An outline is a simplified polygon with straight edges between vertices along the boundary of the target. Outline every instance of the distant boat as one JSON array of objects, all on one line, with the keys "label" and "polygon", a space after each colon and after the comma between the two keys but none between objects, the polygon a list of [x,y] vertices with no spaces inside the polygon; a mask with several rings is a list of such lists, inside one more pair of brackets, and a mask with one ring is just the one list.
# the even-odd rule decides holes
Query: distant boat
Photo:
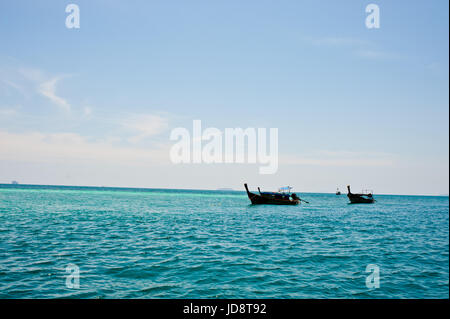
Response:
[{"label": "distant boat", "polygon": [[341,193],[339,189],[340,188],[337,188],[336,193],[336,195],[341,195]]},{"label": "distant boat", "polygon": [[20,184],[16,181],[12,181],[11,184],[16,185]]},{"label": "distant boat", "polygon": [[258,186],[258,190],[259,194],[256,194],[249,191],[247,184],[244,184],[247,194],[252,204],[262,204],[285,205],[298,205],[302,201],[307,202],[299,198],[295,193],[291,193],[290,190],[293,188],[289,187],[280,188],[279,192],[261,192]]},{"label": "distant boat", "polygon": [[350,186],[350,185],[347,186],[348,192],[347,196],[352,204],[361,203],[374,203],[375,201],[375,199],[373,197],[373,191],[360,193],[351,193]]}]

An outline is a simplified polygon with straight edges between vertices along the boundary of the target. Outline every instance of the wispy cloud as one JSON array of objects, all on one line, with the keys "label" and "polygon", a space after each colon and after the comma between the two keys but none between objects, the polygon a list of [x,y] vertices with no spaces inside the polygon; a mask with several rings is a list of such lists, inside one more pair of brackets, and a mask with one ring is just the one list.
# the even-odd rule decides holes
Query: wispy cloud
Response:
[{"label": "wispy cloud", "polygon": [[355,53],[356,55],[363,58],[374,59],[385,59],[394,58],[395,56],[394,54],[379,50],[367,49],[356,50]]},{"label": "wispy cloud", "polygon": [[425,65],[425,69],[435,75],[448,73],[448,67],[446,68],[440,63],[436,62],[432,62]]},{"label": "wispy cloud", "polygon": [[27,91],[25,87],[20,78],[15,77],[9,75],[9,72],[2,69],[0,69],[0,94],[7,96],[11,96],[16,93],[19,93],[21,97],[26,97],[28,96]]},{"label": "wispy cloud", "polygon": [[376,44],[368,40],[350,37],[341,37],[335,36],[333,37],[328,37],[308,38],[309,42],[317,46],[332,47],[346,49],[353,54],[361,58],[372,59],[382,59],[393,58],[397,56],[394,54],[378,48]]},{"label": "wispy cloud", "polygon": [[38,83],[44,81],[46,77],[43,71],[39,69],[33,68],[23,67],[19,67],[18,69],[18,73],[24,78],[29,81]]},{"label": "wispy cloud", "polygon": [[129,138],[128,141],[134,144],[139,142],[147,138],[158,135],[165,131],[168,127],[168,119],[163,117],[159,115],[145,114],[136,114],[122,121],[121,125],[128,129],[132,131],[135,135]]},{"label": "wispy cloud", "polygon": [[16,115],[18,114],[17,107],[0,107],[0,116],[4,117]]},{"label": "wispy cloud", "polygon": [[123,164],[125,163],[134,165],[145,166],[152,163],[169,163],[168,148],[161,147],[147,148],[130,147],[114,145],[112,141],[103,141],[91,140],[75,133],[68,133],[64,132],[47,134],[38,132],[20,133],[13,133],[0,131],[0,160],[5,160],[29,162],[44,162],[48,163],[90,161],[99,164],[110,163]]},{"label": "wispy cloud", "polygon": [[311,154],[299,155],[285,155],[280,156],[280,164],[291,165],[301,165],[324,166],[336,167],[349,166],[360,166],[364,167],[383,166],[392,166],[395,162],[395,158],[394,154],[369,152],[361,152],[341,151],[337,152],[324,150],[310,153]]},{"label": "wispy cloud", "polygon": [[6,79],[0,79],[0,82],[9,87],[19,91],[22,92],[23,90],[23,88],[21,86],[14,82],[10,80]]},{"label": "wispy cloud", "polygon": [[83,115],[86,117],[88,117],[92,115],[92,111],[93,112],[91,107],[87,106],[86,105],[83,109]]},{"label": "wispy cloud", "polygon": [[55,77],[49,80],[48,80],[41,83],[38,88],[38,92],[42,95],[47,98],[56,105],[62,109],[68,111],[70,111],[71,107],[67,100],[61,97],[56,94],[56,87],[58,83],[62,78],[63,77]]},{"label": "wispy cloud", "polygon": [[51,75],[41,69],[19,66],[17,67],[11,67],[1,70],[0,75],[0,85],[7,88],[16,90],[28,99],[34,94],[38,94],[49,100],[54,105],[65,111],[71,111],[71,106],[67,99],[57,94],[57,85],[65,78],[69,75]]},{"label": "wispy cloud", "polygon": [[311,38],[311,42],[316,45],[321,46],[364,46],[373,45],[369,41],[356,38],[348,37],[324,37],[320,38]]}]

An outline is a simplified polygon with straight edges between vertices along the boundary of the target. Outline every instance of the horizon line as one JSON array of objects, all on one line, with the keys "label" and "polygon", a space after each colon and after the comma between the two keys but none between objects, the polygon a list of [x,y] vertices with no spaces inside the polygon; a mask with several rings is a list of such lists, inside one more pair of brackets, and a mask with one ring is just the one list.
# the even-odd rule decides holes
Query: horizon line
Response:
[{"label": "horizon line", "polygon": [[[11,186],[15,187],[26,186],[39,186],[62,187],[73,187],[96,188],[113,188],[150,190],[173,190],[210,191],[223,191],[244,192],[245,194],[245,189],[241,190],[237,190],[233,188],[223,189],[217,188],[213,189],[207,188],[200,189],[196,188],[184,188],[146,187],[139,187],[117,186],[108,186],[100,185],[102,186],[74,185],[52,184],[25,184],[17,183],[19,184],[8,183],[4,183],[0,182],[0,186]],[[377,193],[377,195],[402,196],[416,196],[439,197],[449,197],[449,194],[408,194],[386,193]],[[315,194],[335,194],[335,192],[320,192],[302,191],[298,193]],[[342,195],[346,195],[344,192]]]}]

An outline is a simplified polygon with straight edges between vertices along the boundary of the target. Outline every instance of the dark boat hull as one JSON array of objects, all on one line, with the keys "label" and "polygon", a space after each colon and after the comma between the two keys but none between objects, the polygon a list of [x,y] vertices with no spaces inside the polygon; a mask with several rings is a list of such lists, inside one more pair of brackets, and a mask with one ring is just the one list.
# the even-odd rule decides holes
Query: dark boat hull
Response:
[{"label": "dark boat hull", "polygon": [[267,197],[266,197],[256,194],[253,193],[248,190],[247,184],[244,184],[247,194],[252,204],[256,205],[259,204],[281,205],[297,205],[301,202],[298,200],[292,200],[278,199]]},{"label": "dark boat hull", "polygon": [[376,201],[372,198],[361,197],[360,195],[354,194],[349,194],[347,195],[349,199],[352,204],[370,204],[375,202]]},{"label": "dark boat hull", "polygon": [[347,195],[352,205],[353,204],[370,204],[375,202],[375,200],[372,195],[373,194],[355,194],[351,192],[350,187],[351,186],[347,186],[348,192],[348,194]]}]

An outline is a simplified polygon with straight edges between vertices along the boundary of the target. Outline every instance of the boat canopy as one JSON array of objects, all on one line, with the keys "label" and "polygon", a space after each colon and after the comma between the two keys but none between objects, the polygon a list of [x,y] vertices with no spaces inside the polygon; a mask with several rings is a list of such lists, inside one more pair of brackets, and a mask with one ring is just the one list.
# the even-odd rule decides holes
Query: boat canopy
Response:
[{"label": "boat canopy", "polygon": [[290,192],[293,187],[287,186],[283,187],[280,187],[279,190],[280,193],[290,193]]}]

